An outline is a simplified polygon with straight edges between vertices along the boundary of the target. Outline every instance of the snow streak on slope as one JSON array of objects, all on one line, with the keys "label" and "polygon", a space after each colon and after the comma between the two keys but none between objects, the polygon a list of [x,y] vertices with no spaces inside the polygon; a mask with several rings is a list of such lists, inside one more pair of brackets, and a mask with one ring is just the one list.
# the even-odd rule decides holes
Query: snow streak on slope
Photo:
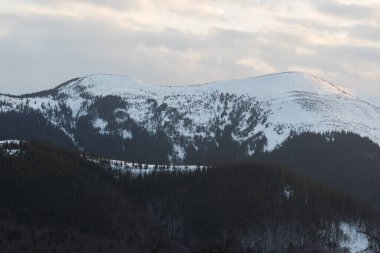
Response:
[{"label": "snow streak on slope", "polygon": [[133,136],[128,127],[120,123],[132,120],[152,133],[161,128],[170,139],[175,150],[173,156],[181,158],[185,155],[179,139],[184,139],[191,143],[197,135],[207,139],[213,139],[218,130],[222,130],[228,126],[232,127],[232,136],[234,140],[247,144],[247,152],[252,155],[255,151],[255,144],[261,139],[266,138],[265,151],[273,150],[293,133],[339,131],[349,131],[368,137],[380,145],[380,98],[333,85],[319,78],[295,72],[290,72],[237,80],[220,81],[201,85],[181,86],[157,86],[146,84],[133,78],[99,74],[77,79],[59,87],[49,94],[20,97],[0,96],[0,111],[17,110],[16,105],[26,105],[42,112],[48,120],[59,127],[75,141],[73,133],[79,117],[87,115],[96,98],[111,96],[120,97],[127,104],[116,109],[112,119],[93,116],[93,126],[103,134],[111,133],[108,126],[117,124],[120,128],[117,134],[127,139]]},{"label": "snow streak on slope", "polygon": [[120,173],[121,174],[129,173],[133,177],[149,175],[153,173],[175,173],[179,172],[184,173],[189,173],[194,172],[198,170],[201,171],[209,169],[207,166],[193,165],[168,165],[146,164],[142,164],[119,160],[106,159],[91,157],[87,157],[88,160],[100,165],[107,167],[109,166],[112,169],[116,176]]}]

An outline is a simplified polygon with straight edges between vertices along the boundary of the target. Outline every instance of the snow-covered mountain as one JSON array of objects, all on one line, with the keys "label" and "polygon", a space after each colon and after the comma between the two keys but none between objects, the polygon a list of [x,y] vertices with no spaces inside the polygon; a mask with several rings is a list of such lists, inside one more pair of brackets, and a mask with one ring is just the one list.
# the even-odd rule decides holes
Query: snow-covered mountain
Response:
[{"label": "snow-covered mountain", "polygon": [[153,140],[158,132],[169,146],[168,159],[182,161],[192,149],[196,151],[203,145],[212,143],[216,147],[227,145],[222,141],[225,136],[242,147],[247,157],[261,150],[270,151],[274,149],[294,134],[306,132],[318,133],[340,131],[352,132],[370,139],[380,145],[380,98],[369,94],[343,88],[316,77],[296,72],[289,72],[244,79],[220,81],[205,84],[185,86],[159,86],[147,84],[133,78],[101,74],[92,75],[71,80],[51,90],[22,96],[0,95],[0,113],[19,112],[32,109],[38,112],[49,122],[62,131],[79,147],[98,145],[101,147],[103,143],[91,144],[85,141],[95,135],[118,138],[119,142],[112,145],[120,145],[121,150],[130,149],[134,139],[146,132]]}]

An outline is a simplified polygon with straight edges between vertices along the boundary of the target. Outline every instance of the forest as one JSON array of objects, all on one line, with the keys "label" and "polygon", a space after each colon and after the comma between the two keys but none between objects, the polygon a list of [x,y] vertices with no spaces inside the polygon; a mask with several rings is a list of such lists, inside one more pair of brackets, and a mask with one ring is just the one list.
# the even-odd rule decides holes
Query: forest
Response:
[{"label": "forest", "polygon": [[[118,178],[110,167],[97,165],[87,160],[82,153],[60,148],[48,143],[31,141],[18,144],[5,144],[0,149],[0,171],[2,175],[0,185],[0,252],[195,252],[346,252],[338,243],[345,237],[338,228],[342,221],[362,228],[370,240],[369,248],[379,250],[379,231],[380,217],[378,211],[370,205],[359,202],[349,196],[306,178],[294,175],[290,170],[267,163],[251,163],[236,165],[215,166],[191,173],[180,172],[174,173],[157,172],[147,176],[133,177],[127,173]],[[20,149],[19,156],[6,153],[8,149]]]}]

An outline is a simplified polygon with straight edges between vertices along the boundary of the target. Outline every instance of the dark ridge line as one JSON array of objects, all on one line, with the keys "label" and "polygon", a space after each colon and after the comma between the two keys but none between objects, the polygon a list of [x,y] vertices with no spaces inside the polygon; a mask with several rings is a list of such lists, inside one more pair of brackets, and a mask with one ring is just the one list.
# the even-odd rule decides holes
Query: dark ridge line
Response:
[{"label": "dark ridge line", "polygon": [[0,96],[7,96],[13,98],[18,98],[22,99],[25,98],[38,97],[36,96],[43,97],[49,95],[54,92],[55,92],[59,89],[69,84],[70,83],[78,80],[82,78],[80,77],[76,78],[73,78],[51,89],[44,90],[36,92],[23,94],[19,95],[15,95],[0,93]]}]

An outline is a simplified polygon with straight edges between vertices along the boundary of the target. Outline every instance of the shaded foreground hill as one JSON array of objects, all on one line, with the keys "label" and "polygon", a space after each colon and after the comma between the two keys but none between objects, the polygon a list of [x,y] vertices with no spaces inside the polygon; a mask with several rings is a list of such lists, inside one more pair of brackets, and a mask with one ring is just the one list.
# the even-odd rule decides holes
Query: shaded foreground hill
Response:
[{"label": "shaded foreground hill", "polygon": [[[3,146],[0,158],[0,252],[169,252],[177,252],[182,251],[175,247],[168,238],[155,227],[149,214],[144,208],[137,205],[129,199],[128,195],[117,189],[112,175],[103,168],[89,162],[78,153],[58,148],[48,144],[33,142],[25,142],[20,146],[13,144]],[[9,155],[6,150],[21,150],[19,155]]]},{"label": "shaded foreground hill", "polygon": [[380,223],[377,211],[346,196],[299,177],[284,169],[263,164],[221,166],[191,173],[154,173],[149,176],[131,177],[128,173],[117,179],[109,167],[100,167],[88,161],[81,154],[38,142],[25,142],[20,144],[4,144],[0,149],[0,252],[7,252],[344,252],[343,243],[348,240],[340,228],[342,224],[348,224],[358,233],[364,236],[367,252],[378,252],[379,237],[377,228]]}]

